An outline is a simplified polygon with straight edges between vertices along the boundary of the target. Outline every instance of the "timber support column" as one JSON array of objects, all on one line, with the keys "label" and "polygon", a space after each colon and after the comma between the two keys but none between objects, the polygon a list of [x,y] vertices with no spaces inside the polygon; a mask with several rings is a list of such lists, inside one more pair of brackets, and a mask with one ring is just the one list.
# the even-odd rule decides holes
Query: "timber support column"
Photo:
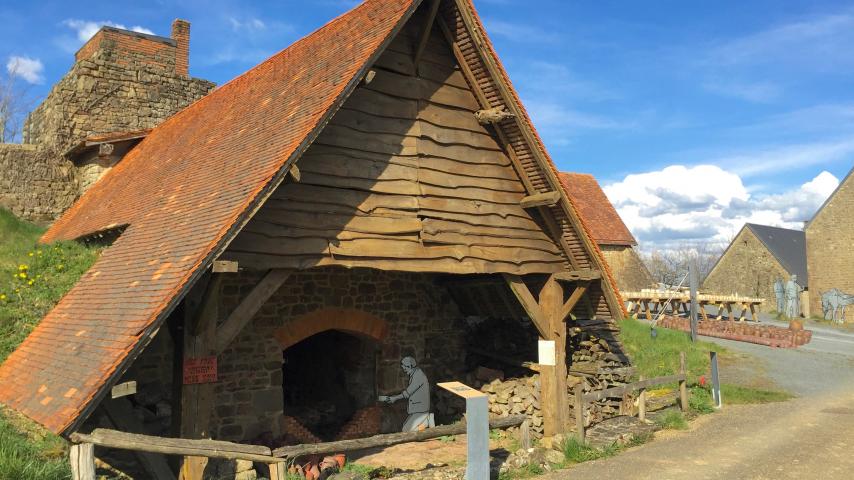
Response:
[{"label": "timber support column", "polygon": [[[186,299],[183,342],[183,365],[185,369],[189,364],[211,357],[216,358],[215,345],[219,297],[223,277],[221,273],[211,274],[211,278],[200,300]],[[183,377],[175,380],[182,381],[180,405],[180,438],[201,439],[210,437],[209,426],[213,407],[215,383],[203,383],[183,384]],[[206,457],[188,457],[183,458],[178,480],[201,480],[208,460]]]},{"label": "timber support column", "polygon": [[[553,340],[555,345],[555,365],[549,368],[552,377],[549,382],[552,391],[551,400],[548,404],[553,409],[552,418],[553,424],[549,429],[547,423],[544,428],[546,437],[558,434],[566,434],[569,429],[569,409],[567,379],[566,348],[567,329],[565,319],[561,314],[563,304],[564,290],[560,283],[552,276],[548,279],[541,292],[539,300],[541,310],[548,322],[549,334],[548,340]],[[541,372],[541,383],[546,373]],[[546,404],[541,403],[545,412]]]}]

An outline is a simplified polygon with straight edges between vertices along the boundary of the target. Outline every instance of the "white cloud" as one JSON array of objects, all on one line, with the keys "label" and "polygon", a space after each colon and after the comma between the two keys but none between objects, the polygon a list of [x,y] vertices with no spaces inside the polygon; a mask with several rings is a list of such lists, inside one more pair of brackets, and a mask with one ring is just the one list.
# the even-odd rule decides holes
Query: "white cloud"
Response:
[{"label": "white cloud", "polygon": [[684,166],[672,165],[661,170],[626,176],[623,180],[604,186],[605,191],[627,225],[640,241],[642,248],[667,250],[701,242],[726,244],[746,222],[798,229],[810,218],[838,184],[838,179],[826,170],[799,187],[783,193],[768,195],[752,195],[738,174],[713,165]]},{"label": "white cloud", "polygon": [[233,17],[228,17],[228,20],[231,25],[233,31],[237,32],[243,30],[243,31],[252,32],[260,31],[266,29],[267,25],[262,20],[253,17],[243,20]]},{"label": "white cloud", "polygon": [[43,73],[44,67],[42,63],[38,58],[34,59],[29,57],[15,56],[10,56],[6,65],[6,69],[10,76],[17,76],[22,78],[27,82],[31,84],[41,84],[44,80]]},{"label": "white cloud", "polygon": [[521,23],[504,21],[489,17],[484,19],[487,34],[494,36],[503,37],[516,42],[529,43],[555,43],[561,40],[560,35],[540,27]]},{"label": "white cloud", "polygon": [[709,159],[709,163],[721,165],[744,177],[750,177],[763,174],[784,172],[788,169],[799,168],[805,168],[817,165],[823,165],[851,157],[854,153],[854,140],[848,139],[841,140],[812,143],[777,146]]},{"label": "white cloud", "polygon": [[747,82],[719,81],[707,81],[701,86],[708,91],[721,95],[740,99],[756,103],[768,103],[778,98],[782,92],[782,87],[768,82],[757,82],[753,83]]},{"label": "white cloud", "polygon": [[78,40],[83,43],[89,40],[103,26],[108,26],[121,29],[134,31],[135,32],[153,35],[153,31],[141,26],[133,26],[129,28],[123,25],[109,21],[90,21],[75,19],[66,19],[61,23],[76,31]]}]

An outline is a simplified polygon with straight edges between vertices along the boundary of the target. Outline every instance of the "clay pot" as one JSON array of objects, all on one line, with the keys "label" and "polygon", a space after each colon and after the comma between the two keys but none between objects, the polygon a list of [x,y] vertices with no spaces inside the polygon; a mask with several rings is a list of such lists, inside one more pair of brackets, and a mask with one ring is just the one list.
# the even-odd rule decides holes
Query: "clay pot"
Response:
[{"label": "clay pot", "polygon": [[791,319],[789,323],[789,329],[795,331],[799,331],[803,330],[803,321],[798,319]]},{"label": "clay pot", "polygon": [[345,466],[346,460],[346,455],[342,453],[334,455],[335,460],[338,462],[339,469],[341,469]]}]

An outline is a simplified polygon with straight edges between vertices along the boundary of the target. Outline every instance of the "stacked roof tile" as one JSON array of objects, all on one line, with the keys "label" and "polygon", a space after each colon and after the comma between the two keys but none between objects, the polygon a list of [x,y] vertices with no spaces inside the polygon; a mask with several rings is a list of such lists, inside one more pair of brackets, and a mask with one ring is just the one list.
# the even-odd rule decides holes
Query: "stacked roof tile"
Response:
[{"label": "stacked roof tile", "polygon": [[573,203],[579,211],[596,243],[602,245],[623,245],[628,246],[637,245],[636,240],[623,222],[618,213],[607,197],[599,184],[593,176],[588,174],[561,172],[560,180]]}]

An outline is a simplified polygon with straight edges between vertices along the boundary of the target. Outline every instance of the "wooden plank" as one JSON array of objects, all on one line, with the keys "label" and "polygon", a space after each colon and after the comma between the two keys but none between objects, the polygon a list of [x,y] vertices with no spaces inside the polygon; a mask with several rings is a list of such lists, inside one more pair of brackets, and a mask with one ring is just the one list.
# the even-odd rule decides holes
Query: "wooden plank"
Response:
[{"label": "wooden plank", "polygon": [[258,283],[220,326],[217,331],[214,350],[218,355],[230,345],[233,340],[252,319],[257,312],[263,305],[281,286],[291,274],[291,270],[271,269]]},{"label": "wooden plank", "polygon": [[[212,458],[243,459],[266,463],[277,462],[278,458],[272,457],[269,447],[203,439],[169,438],[138,434],[106,429],[96,429],[89,434],[75,433],[71,435],[72,441],[80,443],[85,442],[104,447],[151,453],[186,456],[195,456]],[[153,477],[159,479],[168,477]]]},{"label": "wooden plank", "polygon": [[220,260],[214,260],[212,267],[212,273],[238,273],[238,266],[237,262],[228,261]]},{"label": "wooden plank", "polygon": [[560,261],[560,252],[554,244],[548,240],[530,239],[523,239],[507,237],[503,238],[499,237],[476,235],[469,235],[458,233],[449,232],[431,233],[426,232],[421,235],[422,240],[425,244],[432,243],[451,245],[490,246],[517,247],[538,250],[555,255],[556,261]]},{"label": "wooden plank", "polygon": [[275,205],[277,201],[295,201],[310,202],[320,205],[328,205],[339,206],[354,209],[365,213],[369,213],[378,208],[415,211],[419,209],[420,199],[416,197],[368,192],[361,192],[331,187],[300,184],[288,184],[277,190],[270,200]]},{"label": "wooden plank", "polygon": [[343,215],[332,213],[312,212],[300,212],[287,209],[280,210],[273,208],[264,208],[255,215],[260,220],[279,225],[314,229],[337,230],[347,230],[355,232],[378,233],[391,235],[398,234],[419,233],[423,228],[423,222],[416,217],[408,216],[393,217],[368,214],[364,215]]},{"label": "wooden plank", "polygon": [[[144,428],[133,411],[132,405],[129,400],[125,398],[121,398],[102,401],[101,405],[112,423],[117,427],[125,430],[129,430],[142,433]],[[176,478],[163,456],[144,451],[134,451],[139,462],[146,471],[154,478],[167,480]],[[98,444],[97,442],[89,440],[79,440],[80,443],[91,443]]]},{"label": "wooden plank", "polygon": [[344,107],[352,109],[356,109],[377,115],[391,117],[415,120],[418,114],[418,100],[406,99],[385,94],[374,90],[363,88],[358,88],[351,95],[345,103]]},{"label": "wooden plank", "polygon": [[450,221],[432,218],[422,218],[422,234],[456,233],[489,236],[493,236],[499,238],[512,238],[548,240],[548,237],[539,230],[516,228],[505,228],[500,226],[490,227],[456,221]]},{"label": "wooden plank", "polygon": [[[297,227],[283,226],[256,220],[246,226],[241,233],[256,234],[265,237],[265,241],[279,238],[302,239],[315,239],[324,240],[327,245],[323,247],[325,251],[330,241],[339,240],[365,239],[376,238],[385,238],[389,234],[360,232],[347,230],[338,230],[334,229],[318,230],[301,227]],[[416,232],[411,234],[395,234],[394,238],[407,241],[418,242],[422,239]],[[240,250],[238,247],[232,250]]]},{"label": "wooden plank", "polygon": [[269,480],[287,480],[287,464],[284,462],[277,462],[268,464],[269,470]]},{"label": "wooden plank", "polygon": [[179,472],[179,480],[204,480],[204,472],[209,461],[208,457],[190,455],[184,456]]},{"label": "wooden plank", "polygon": [[111,398],[115,399],[118,398],[134,394],[137,392],[137,381],[129,381],[114,386],[111,390]]},{"label": "wooden plank", "polygon": [[503,278],[519,301],[521,305],[543,338],[549,338],[549,331],[550,327],[544,313],[541,309],[539,304],[532,294],[522,278],[516,275],[504,274]]},{"label": "wooden plank", "polygon": [[95,469],[94,445],[90,443],[72,444],[69,449],[69,459],[72,476],[72,480],[96,480]]},{"label": "wooden plank", "polygon": [[[462,434],[466,432],[466,424],[461,422],[456,424],[439,426],[414,432],[383,434],[361,439],[344,440],[332,442],[289,446],[281,447],[273,450],[273,455],[277,457],[291,459],[312,455],[323,455],[331,453],[346,452],[371,448],[386,447],[403,443],[422,441],[445,436]],[[490,419],[489,429],[500,429],[514,427],[522,424],[526,417],[525,415],[514,415],[506,417]]]},{"label": "wooden plank", "polygon": [[367,268],[421,273],[476,274],[508,273],[517,275],[538,274],[550,274],[561,270],[565,267],[563,262],[539,262],[509,263],[498,260],[487,261],[475,258],[469,258],[462,261],[452,258],[438,258],[432,259],[420,258],[394,259],[371,257],[360,258],[349,257],[287,256],[252,252],[228,251],[229,258],[238,259],[245,269],[264,270],[271,268],[306,269],[323,266],[340,266],[348,268]]},{"label": "wooden plank", "polygon": [[489,261],[500,261],[508,263],[520,264],[528,262],[560,262],[560,258],[552,254],[538,250],[515,247],[452,245],[419,245],[413,242],[401,241],[390,237],[381,239],[365,239],[343,240],[329,246],[329,252],[334,256],[390,258],[407,259],[421,259],[452,258],[462,261],[467,259],[474,258]]},{"label": "wooden plank", "polygon": [[571,282],[582,281],[589,281],[601,279],[602,275],[601,271],[590,269],[582,269],[578,270],[567,271],[556,274],[555,278],[559,281]]},{"label": "wooden plank", "polygon": [[683,374],[674,375],[652,378],[626,385],[613,387],[606,389],[589,393],[584,395],[584,401],[588,403],[598,401],[607,398],[611,398],[622,397],[625,393],[630,393],[636,390],[664,384],[680,382],[685,378]]},{"label": "wooden plank", "polygon": [[401,74],[387,70],[377,69],[377,75],[371,83],[363,88],[400,98],[412,100],[425,100],[438,105],[474,112],[479,109],[476,99],[468,88],[460,88],[440,83],[424,78],[419,78]]},{"label": "wooden plank", "polygon": [[418,66],[425,49],[430,38],[430,33],[432,29],[440,3],[440,0],[431,0],[426,20],[423,26],[413,59],[413,63]]}]

